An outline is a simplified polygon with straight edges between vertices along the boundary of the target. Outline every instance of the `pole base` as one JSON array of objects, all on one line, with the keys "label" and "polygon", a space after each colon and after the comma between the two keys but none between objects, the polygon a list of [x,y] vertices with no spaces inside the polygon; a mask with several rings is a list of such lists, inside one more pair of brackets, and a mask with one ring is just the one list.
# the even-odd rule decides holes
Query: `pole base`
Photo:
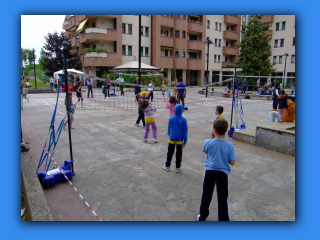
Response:
[{"label": "pole base", "polygon": [[228,130],[228,135],[229,137],[233,137],[233,133],[235,129],[233,128],[235,127],[230,127],[230,130]]}]

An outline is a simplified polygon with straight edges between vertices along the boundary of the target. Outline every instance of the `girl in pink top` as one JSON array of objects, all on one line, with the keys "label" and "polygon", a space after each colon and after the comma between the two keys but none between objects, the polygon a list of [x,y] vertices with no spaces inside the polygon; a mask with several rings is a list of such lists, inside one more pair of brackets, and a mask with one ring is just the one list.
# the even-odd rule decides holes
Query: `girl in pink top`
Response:
[{"label": "girl in pink top", "polygon": [[174,115],[174,110],[176,105],[178,101],[177,100],[174,96],[170,96],[169,98],[169,102],[168,103],[165,99],[164,102],[165,100],[165,105],[166,109],[169,109],[169,118]]}]

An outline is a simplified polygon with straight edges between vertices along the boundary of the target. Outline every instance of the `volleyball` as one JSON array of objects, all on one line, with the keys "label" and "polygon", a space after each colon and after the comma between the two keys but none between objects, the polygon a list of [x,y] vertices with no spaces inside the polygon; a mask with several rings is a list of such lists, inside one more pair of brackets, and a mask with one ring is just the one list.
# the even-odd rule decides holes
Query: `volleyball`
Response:
[{"label": "volleyball", "polygon": [[161,72],[164,72],[164,70],[165,69],[161,68]]}]

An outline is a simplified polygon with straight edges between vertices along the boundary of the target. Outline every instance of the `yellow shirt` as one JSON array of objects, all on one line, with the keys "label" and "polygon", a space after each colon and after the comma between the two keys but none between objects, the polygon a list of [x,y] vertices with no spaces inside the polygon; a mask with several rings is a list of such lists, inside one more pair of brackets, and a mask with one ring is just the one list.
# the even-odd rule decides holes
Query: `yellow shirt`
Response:
[{"label": "yellow shirt", "polygon": [[[221,115],[217,115],[217,119],[221,119],[225,119],[225,117]],[[219,117],[220,118],[218,118],[218,117]]]},{"label": "yellow shirt", "polygon": [[183,141],[173,141],[169,139],[169,143],[172,144],[182,145],[183,143]]},{"label": "yellow shirt", "polygon": [[166,90],[166,87],[165,89],[166,85],[164,84],[161,85],[162,90]]}]

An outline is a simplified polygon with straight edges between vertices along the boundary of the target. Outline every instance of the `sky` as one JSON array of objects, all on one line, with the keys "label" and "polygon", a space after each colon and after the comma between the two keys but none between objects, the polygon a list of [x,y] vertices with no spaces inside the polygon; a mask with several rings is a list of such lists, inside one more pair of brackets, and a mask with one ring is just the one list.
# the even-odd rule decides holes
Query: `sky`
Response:
[{"label": "sky", "polygon": [[36,63],[40,55],[40,51],[46,42],[44,37],[48,35],[48,33],[54,33],[55,31],[59,33],[64,30],[62,28],[65,16],[66,15],[21,15],[21,47],[27,49],[35,49]]}]

